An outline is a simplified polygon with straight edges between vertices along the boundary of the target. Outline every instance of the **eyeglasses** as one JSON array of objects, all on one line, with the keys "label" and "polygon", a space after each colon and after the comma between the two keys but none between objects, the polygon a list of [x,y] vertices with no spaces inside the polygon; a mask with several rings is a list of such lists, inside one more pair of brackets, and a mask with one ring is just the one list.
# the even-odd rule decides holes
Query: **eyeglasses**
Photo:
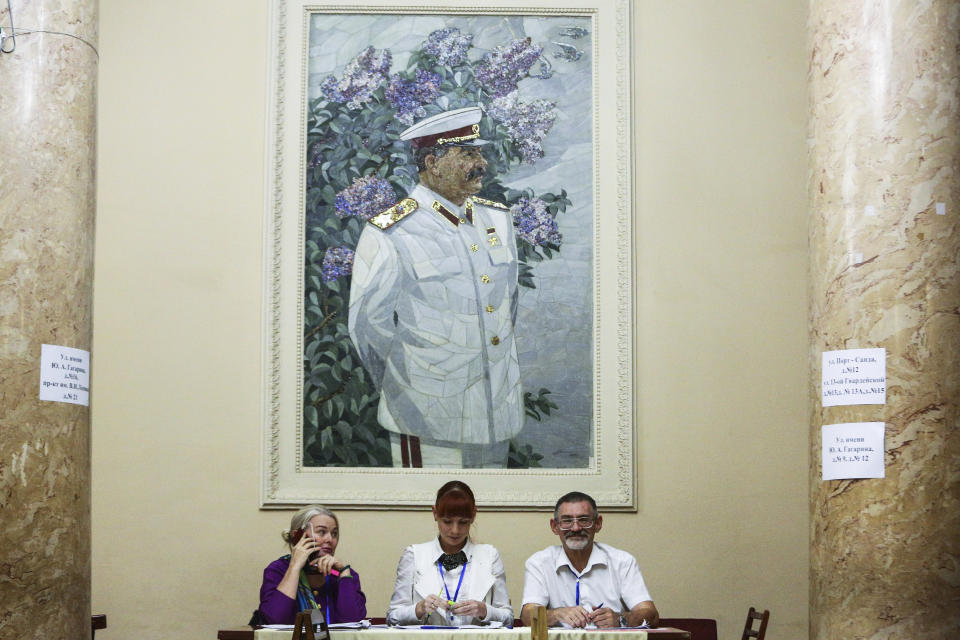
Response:
[{"label": "eyeglasses", "polygon": [[558,519],[559,528],[562,530],[569,530],[573,528],[574,522],[582,529],[589,529],[594,526],[595,518],[592,516],[578,516],[580,517],[563,516]]}]

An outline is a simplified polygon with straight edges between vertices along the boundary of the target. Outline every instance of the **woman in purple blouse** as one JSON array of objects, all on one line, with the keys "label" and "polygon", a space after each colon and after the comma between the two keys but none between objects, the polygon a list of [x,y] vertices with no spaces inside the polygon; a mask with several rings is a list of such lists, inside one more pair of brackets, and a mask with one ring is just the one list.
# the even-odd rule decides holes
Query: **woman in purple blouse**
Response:
[{"label": "woman in purple blouse", "polygon": [[293,624],[298,611],[315,608],[324,610],[328,623],[359,621],[366,616],[365,597],[361,589],[359,575],[349,565],[334,555],[339,541],[339,523],[336,515],[321,505],[311,505],[297,512],[292,518],[290,529],[281,535],[290,548],[290,553],[270,563],[265,569],[260,594],[259,617],[263,624]]}]

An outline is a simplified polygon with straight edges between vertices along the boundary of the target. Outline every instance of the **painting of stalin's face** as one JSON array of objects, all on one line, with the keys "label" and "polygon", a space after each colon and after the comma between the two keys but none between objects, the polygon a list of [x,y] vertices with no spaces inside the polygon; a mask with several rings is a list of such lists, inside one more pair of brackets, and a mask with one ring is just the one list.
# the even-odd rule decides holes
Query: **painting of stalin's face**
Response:
[{"label": "painting of stalin's face", "polygon": [[457,202],[480,191],[487,164],[481,153],[481,147],[477,146],[463,147],[455,146],[439,157],[432,155],[427,157],[425,161],[427,170],[435,187],[435,191]]}]

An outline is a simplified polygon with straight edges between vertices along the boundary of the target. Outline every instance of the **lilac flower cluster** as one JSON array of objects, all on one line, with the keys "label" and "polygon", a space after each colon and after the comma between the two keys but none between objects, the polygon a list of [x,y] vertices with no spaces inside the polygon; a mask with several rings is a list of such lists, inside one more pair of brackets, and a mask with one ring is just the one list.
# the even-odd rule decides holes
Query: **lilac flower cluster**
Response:
[{"label": "lilac flower cluster", "polygon": [[462,34],[458,28],[448,27],[432,32],[422,47],[423,53],[436,57],[438,65],[453,67],[463,63],[473,38],[472,34]]},{"label": "lilac flower cluster", "polygon": [[321,280],[325,283],[331,282],[342,276],[351,275],[355,255],[355,251],[345,246],[329,247],[324,256],[321,267]]},{"label": "lilac flower cluster", "polygon": [[426,116],[426,112],[422,105],[433,101],[438,95],[441,78],[439,74],[424,70],[418,69],[414,80],[404,80],[399,73],[391,76],[390,83],[385,92],[385,96],[391,103],[397,111],[397,120],[406,125],[411,125],[415,118],[422,118]]},{"label": "lilac flower cluster", "polygon": [[369,46],[346,65],[343,75],[339,80],[334,76],[328,76],[321,86],[322,93],[330,101],[346,104],[349,109],[357,109],[370,100],[374,91],[386,80],[392,61],[392,56],[389,49],[384,49],[378,53],[374,47]]},{"label": "lilac flower cluster", "polygon": [[518,234],[522,239],[535,246],[541,246],[549,244],[559,247],[562,242],[562,235],[558,230],[556,221],[549,213],[543,200],[536,198],[521,197],[511,208],[514,224]]},{"label": "lilac flower cluster", "polygon": [[519,92],[515,91],[507,95],[494,99],[488,110],[489,115],[504,125],[526,161],[532,164],[544,155],[542,141],[552,127],[557,117],[554,102],[542,99],[525,102],[519,99]]},{"label": "lilac flower cluster", "polygon": [[388,208],[396,203],[396,195],[389,182],[377,176],[364,176],[354,180],[351,186],[338,193],[335,198],[335,211],[337,216],[342,219],[351,216],[356,216],[366,221]]},{"label": "lilac flower cluster", "polygon": [[475,69],[475,77],[489,92],[492,96],[497,97],[503,96],[517,89],[518,82],[529,74],[529,70],[542,54],[542,46],[532,44],[531,38],[514,40],[511,44],[496,47],[485,55]]}]

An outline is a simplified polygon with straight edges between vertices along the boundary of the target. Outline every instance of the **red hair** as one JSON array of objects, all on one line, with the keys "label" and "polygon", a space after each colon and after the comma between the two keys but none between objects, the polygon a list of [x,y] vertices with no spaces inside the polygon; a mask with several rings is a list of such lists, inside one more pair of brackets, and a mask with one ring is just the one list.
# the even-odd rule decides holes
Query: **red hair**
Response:
[{"label": "red hair", "polygon": [[454,480],[446,483],[438,490],[435,506],[437,517],[457,517],[473,519],[477,510],[473,493],[469,486],[462,482]]}]

